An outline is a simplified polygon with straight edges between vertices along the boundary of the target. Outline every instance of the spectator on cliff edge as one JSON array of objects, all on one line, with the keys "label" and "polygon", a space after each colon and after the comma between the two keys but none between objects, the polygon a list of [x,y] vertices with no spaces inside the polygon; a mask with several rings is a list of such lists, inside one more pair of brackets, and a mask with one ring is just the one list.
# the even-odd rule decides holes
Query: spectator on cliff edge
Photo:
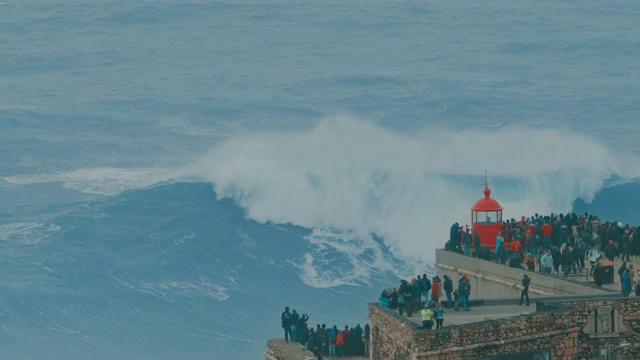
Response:
[{"label": "spectator on cliff edge", "polygon": [[531,280],[527,274],[524,274],[522,280],[522,284],[523,288],[521,294],[520,303],[518,304],[522,306],[524,298],[526,298],[526,306],[530,306],[530,302],[528,293],[529,287]]},{"label": "spectator on cliff edge", "polygon": [[610,240],[604,251],[606,257],[609,261],[614,262],[615,258],[619,256],[619,254],[615,246],[614,241]]},{"label": "spectator on cliff edge", "polygon": [[628,268],[625,268],[624,272],[621,278],[622,288],[622,293],[623,297],[629,297],[631,290],[632,285],[630,273]]},{"label": "spectator on cliff edge", "polygon": [[593,277],[596,285],[601,287],[604,281],[604,270],[599,260],[596,260],[596,261],[593,273]]},{"label": "spectator on cliff edge", "polygon": [[503,246],[502,245],[503,243],[502,232],[498,234],[498,235],[496,238],[496,245],[494,250],[495,252],[496,262],[499,264],[503,264],[502,259],[500,255],[500,251]]},{"label": "spectator on cliff edge", "polygon": [[627,270],[627,266],[625,261],[623,261],[619,269],[618,268],[618,273],[620,277],[621,289],[621,291],[624,295],[624,290],[623,279],[622,279],[624,275],[626,270]]},{"label": "spectator on cliff edge", "polygon": [[591,267],[589,274],[590,275],[592,275],[594,270],[596,261],[600,258],[600,254],[598,250],[593,245],[587,256],[588,259],[590,263]]},{"label": "spectator on cliff edge", "polygon": [[344,345],[344,337],[343,332],[339,331],[338,332],[336,336],[336,347],[337,357],[342,357],[343,353]]},{"label": "spectator on cliff edge", "polygon": [[352,356],[351,349],[351,333],[349,329],[349,326],[345,325],[345,329],[341,332],[344,344],[343,349],[343,355],[346,356]]},{"label": "spectator on cliff edge", "polygon": [[465,311],[469,311],[468,304],[468,298],[470,290],[470,284],[464,275],[460,273],[461,277],[458,282],[458,289],[459,297],[457,301],[454,306],[454,310],[458,312],[458,307],[462,307]]},{"label": "spectator on cliff edge", "polygon": [[399,287],[397,292],[398,296],[397,303],[399,313],[401,316],[404,315],[404,311],[406,303],[406,300],[404,294],[406,291],[408,285],[407,281],[403,279]]},{"label": "spectator on cliff edge", "polygon": [[366,324],[364,330],[364,348],[365,356],[368,357],[370,356],[370,328],[369,324]]},{"label": "spectator on cliff edge", "polygon": [[351,338],[352,346],[352,352],[351,354],[355,356],[362,356],[364,352],[363,341],[363,330],[359,323],[355,326],[357,327],[352,328],[353,333]]},{"label": "spectator on cliff edge", "polygon": [[436,323],[436,329],[439,329],[443,327],[444,315],[445,311],[440,301],[438,301],[435,306],[434,309],[434,315]]},{"label": "spectator on cliff edge", "polygon": [[477,257],[478,257],[478,253],[481,246],[480,236],[476,230],[474,228],[473,233],[473,238],[474,256]]},{"label": "spectator on cliff edge", "polygon": [[449,247],[451,251],[453,251],[461,253],[463,251],[460,247],[460,232],[461,226],[460,228],[459,223],[455,222],[451,227],[450,232],[450,243]]},{"label": "spectator on cliff edge", "polygon": [[551,274],[553,271],[553,259],[551,254],[549,250],[545,250],[545,252],[540,261],[541,267],[541,272],[547,273]]},{"label": "spectator on cliff edge", "polygon": [[468,227],[463,235],[463,251],[464,255],[470,256],[471,255],[470,251],[470,247],[472,242],[472,236]]},{"label": "spectator on cliff edge", "polygon": [[297,323],[300,317],[296,310],[294,309],[291,315],[290,320],[290,335],[292,342],[296,342],[297,340]]},{"label": "spectator on cliff edge", "polygon": [[452,295],[452,294],[454,290],[452,281],[448,275],[444,275],[445,281],[444,279],[444,284],[443,288],[445,292],[447,299],[447,308],[451,308],[453,306]]},{"label": "spectator on cliff edge", "polygon": [[329,328],[327,335],[328,335],[328,343],[329,347],[328,348],[328,352],[329,356],[336,356],[336,343],[337,333],[339,332],[336,325],[332,326],[334,327]]},{"label": "spectator on cliff edge", "polygon": [[[431,297],[431,301],[435,300],[436,303],[439,299],[440,295],[440,280],[438,276],[436,276],[432,278]],[[427,298],[425,298],[425,302],[428,302]]]},{"label": "spectator on cliff edge", "polygon": [[289,311],[289,307],[287,306],[286,305],[285,310],[281,315],[281,318],[282,326],[284,330],[284,336],[287,343],[289,342],[289,338],[291,335],[291,314]]}]

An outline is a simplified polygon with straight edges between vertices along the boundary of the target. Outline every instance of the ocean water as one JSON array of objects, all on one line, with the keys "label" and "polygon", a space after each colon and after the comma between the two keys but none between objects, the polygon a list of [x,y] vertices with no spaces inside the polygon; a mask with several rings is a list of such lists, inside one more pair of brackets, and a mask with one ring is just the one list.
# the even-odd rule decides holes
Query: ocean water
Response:
[{"label": "ocean water", "polygon": [[452,222],[469,223],[471,205],[481,197],[487,172],[493,196],[505,207],[505,217],[575,211],[595,214],[637,225],[640,221],[640,163],[638,153],[640,62],[639,3],[631,1],[540,2],[330,1],[25,1],[0,3],[0,322],[0,348],[10,359],[261,359],[268,338],[282,336],[279,317],[285,305],[309,314],[310,324],[351,325],[367,323],[367,302],[376,301],[381,290],[415,274],[433,271],[434,249],[442,246]]}]

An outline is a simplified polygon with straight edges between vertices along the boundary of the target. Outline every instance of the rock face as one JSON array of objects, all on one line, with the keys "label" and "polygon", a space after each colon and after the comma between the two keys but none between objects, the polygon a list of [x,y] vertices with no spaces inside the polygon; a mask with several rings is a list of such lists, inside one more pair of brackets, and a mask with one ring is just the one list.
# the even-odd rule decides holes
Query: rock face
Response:
[{"label": "rock face", "polygon": [[314,359],[313,354],[304,348],[300,343],[292,342],[287,343],[284,339],[270,339],[267,344],[267,350],[265,353],[265,360],[289,360]]},{"label": "rock face", "polygon": [[[304,349],[300,343],[286,343],[284,339],[270,339],[267,344],[268,348],[264,355],[265,355],[265,360],[316,360],[317,358],[309,351]],[[364,360],[369,359],[368,357],[354,356],[350,356],[349,360]],[[324,359],[335,358],[326,356],[325,354]]]},{"label": "rock face", "polygon": [[415,324],[386,307],[381,307],[374,303],[370,304],[370,322],[372,326],[371,358],[375,360],[396,360],[441,359],[454,360],[487,358],[492,359],[507,359],[503,356],[520,354],[530,356],[538,352],[543,358],[558,359],[598,359],[602,351],[608,352],[608,359],[636,359],[640,357],[640,323],[639,318],[640,298],[611,298],[601,299],[550,301],[545,308],[553,309],[532,314],[444,328],[436,331],[422,330]]}]

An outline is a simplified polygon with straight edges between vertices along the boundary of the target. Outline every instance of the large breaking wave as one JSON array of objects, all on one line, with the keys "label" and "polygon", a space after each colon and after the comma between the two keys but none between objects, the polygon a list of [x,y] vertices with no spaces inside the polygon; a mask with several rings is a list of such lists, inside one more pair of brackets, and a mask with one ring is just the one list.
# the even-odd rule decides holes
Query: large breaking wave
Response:
[{"label": "large breaking wave", "polygon": [[505,208],[505,217],[570,211],[576,198],[590,203],[598,191],[612,178],[631,179],[640,175],[640,163],[633,154],[612,153],[598,140],[569,129],[535,129],[522,126],[452,130],[439,128],[428,128],[413,134],[399,133],[346,115],[326,119],[307,132],[274,132],[248,135],[229,140],[214,148],[193,167],[193,172],[212,182],[219,196],[233,199],[245,208],[249,217],[261,222],[292,223],[310,228],[323,227],[353,230],[364,238],[372,233],[384,237],[386,243],[406,256],[417,255],[423,259],[432,260],[434,248],[441,246],[448,233],[449,225],[456,221],[464,223],[470,219],[470,207],[482,194],[485,170],[489,175],[494,196]]},{"label": "large breaking wave", "polygon": [[[493,196],[504,206],[506,218],[542,213],[570,211],[576,198],[589,204],[601,188],[635,179],[640,175],[640,162],[634,154],[614,153],[596,139],[570,129],[536,129],[523,126],[478,127],[458,130],[429,127],[415,133],[401,133],[350,116],[343,115],[324,119],[308,131],[255,133],[234,138],[214,146],[211,151],[189,165],[172,169],[119,169],[107,168],[83,169],[61,174],[5,177],[7,183],[22,184],[55,181],[83,192],[112,195],[127,189],[174,181],[210,181],[219,198],[231,198],[245,208],[248,217],[260,222],[289,223],[313,229],[332,229],[348,232],[350,238],[371,239],[371,234],[382,237],[391,250],[406,257],[433,260],[434,249],[442,245],[450,224],[457,221],[464,224],[470,220],[470,207],[482,194],[485,170],[489,175]],[[316,285],[329,286],[333,282],[320,279]]]}]

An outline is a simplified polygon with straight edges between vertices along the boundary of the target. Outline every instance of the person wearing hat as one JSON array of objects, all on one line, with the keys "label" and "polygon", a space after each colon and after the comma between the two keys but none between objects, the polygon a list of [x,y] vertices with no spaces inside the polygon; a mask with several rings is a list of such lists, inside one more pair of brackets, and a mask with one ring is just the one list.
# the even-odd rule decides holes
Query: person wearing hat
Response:
[{"label": "person wearing hat", "polygon": [[527,274],[524,274],[522,280],[522,284],[523,288],[521,294],[520,302],[519,305],[523,305],[523,300],[526,296],[526,306],[530,306],[530,302],[528,294],[529,287],[531,280]]}]

